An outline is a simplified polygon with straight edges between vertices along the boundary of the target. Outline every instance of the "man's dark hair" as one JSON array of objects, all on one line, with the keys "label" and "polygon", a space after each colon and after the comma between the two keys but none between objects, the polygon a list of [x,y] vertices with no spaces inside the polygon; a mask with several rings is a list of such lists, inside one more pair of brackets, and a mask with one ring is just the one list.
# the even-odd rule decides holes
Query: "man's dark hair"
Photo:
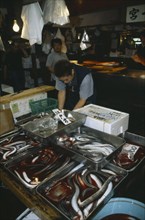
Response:
[{"label": "man's dark hair", "polygon": [[53,49],[54,44],[58,44],[62,45],[62,40],[59,38],[55,38],[51,40],[51,46]]},{"label": "man's dark hair", "polygon": [[55,75],[59,78],[64,76],[68,76],[72,74],[73,64],[66,60],[61,60],[57,62],[54,67],[54,71]]}]

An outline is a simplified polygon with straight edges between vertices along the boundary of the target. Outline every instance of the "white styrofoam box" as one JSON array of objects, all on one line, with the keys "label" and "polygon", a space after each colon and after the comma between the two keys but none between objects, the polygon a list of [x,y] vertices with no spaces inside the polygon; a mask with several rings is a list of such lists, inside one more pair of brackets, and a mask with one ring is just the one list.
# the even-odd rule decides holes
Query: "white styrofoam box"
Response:
[{"label": "white styrofoam box", "polygon": [[25,97],[20,99],[14,100],[10,102],[10,106],[13,116],[15,122],[17,122],[17,118],[23,115],[26,115],[32,112],[31,111],[29,104],[30,101],[35,101],[47,98],[47,94],[46,92],[42,92],[34,95],[33,95]]},{"label": "white styrofoam box", "polygon": [[92,104],[90,104],[74,111],[85,114],[87,117],[86,116],[85,126],[111,134],[116,135],[118,135],[124,132],[128,129],[129,119],[129,114],[112,109]]}]

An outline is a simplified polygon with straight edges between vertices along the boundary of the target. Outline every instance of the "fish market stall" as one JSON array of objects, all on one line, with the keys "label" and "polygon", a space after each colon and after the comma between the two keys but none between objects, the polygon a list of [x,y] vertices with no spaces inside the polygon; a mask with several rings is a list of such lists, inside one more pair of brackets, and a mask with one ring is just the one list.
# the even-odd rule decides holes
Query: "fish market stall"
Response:
[{"label": "fish market stall", "polygon": [[[126,186],[129,181],[144,164],[145,156],[145,138],[137,135],[131,134],[126,131],[118,136],[94,129],[85,125],[86,116],[78,112],[65,111],[61,112],[55,108],[51,113],[35,115],[18,123],[16,130],[0,137],[0,177],[2,182],[33,212],[41,219],[57,220],[64,219],[72,220],[77,219],[88,220],[93,220],[102,208],[114,197],[123,195],[122,191]],[[49,132],[50,127],[45,127],[43,123],[50,118],[57,121],[57,127]]]}]

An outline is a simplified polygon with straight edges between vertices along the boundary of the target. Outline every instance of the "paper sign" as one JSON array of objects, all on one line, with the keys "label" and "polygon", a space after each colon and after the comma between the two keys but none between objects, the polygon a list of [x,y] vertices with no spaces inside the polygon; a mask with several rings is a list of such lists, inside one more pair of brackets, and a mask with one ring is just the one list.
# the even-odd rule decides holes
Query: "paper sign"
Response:
[{"label": "paper sign", "polygon": [[127,7],[126,20],[127,23],[134,22],[145,22],[145,4],[141,5],[131,6]]}]

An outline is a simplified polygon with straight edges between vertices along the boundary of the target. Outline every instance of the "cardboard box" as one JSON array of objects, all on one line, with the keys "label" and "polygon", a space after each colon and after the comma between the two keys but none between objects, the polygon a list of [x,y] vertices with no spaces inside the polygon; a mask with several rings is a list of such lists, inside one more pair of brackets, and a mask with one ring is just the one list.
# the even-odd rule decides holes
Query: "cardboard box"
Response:
[{"label": "cardboard box", "polygon": [[0,110],[0,135],[1,135],[14,129],[15,125],[14,127],[14,122],[12,113],[10,109],[6,109],[4,110]]},{"label": "cardboard box", "polygon": [[15,122],[17,122],[19,118],[19,117],[23,116],[27,115],[26,116],[31,113],[31,109],[29,103],[31,101],[36,101],[47,98],[47,93],[45,92],[43,92],[39,94],[33,95],[23,98],[16,100],[10,102],[10,108],[12,112]]},{"label": "cardboard box", "polygon": [[55,87],[45,85],[44,86],[40,86],[35,88],[28,89],[18,93],[15,93],[7,95],[0,97],[0,108],[1,110],[5,109],[9,109],[10,108],[12,112],[13,116],[15,122],[17,122],[21,116],[26,116],[31,113],[31,110],[29,104],[30,101],[35,101],[47,98],[47,92],[55,89],[53,88]]},{"label": "cardboard box", "polygon": [[109,134],[118,135],[125,132],[128,128],[129,120],[129,114],[111,109],[96,105],[95,105],[92,104],[84,106],[84,107],[77,110],[76,110],[77,112],[85,114],[87,117],[84,125],[94,129],[102,131]]}]

